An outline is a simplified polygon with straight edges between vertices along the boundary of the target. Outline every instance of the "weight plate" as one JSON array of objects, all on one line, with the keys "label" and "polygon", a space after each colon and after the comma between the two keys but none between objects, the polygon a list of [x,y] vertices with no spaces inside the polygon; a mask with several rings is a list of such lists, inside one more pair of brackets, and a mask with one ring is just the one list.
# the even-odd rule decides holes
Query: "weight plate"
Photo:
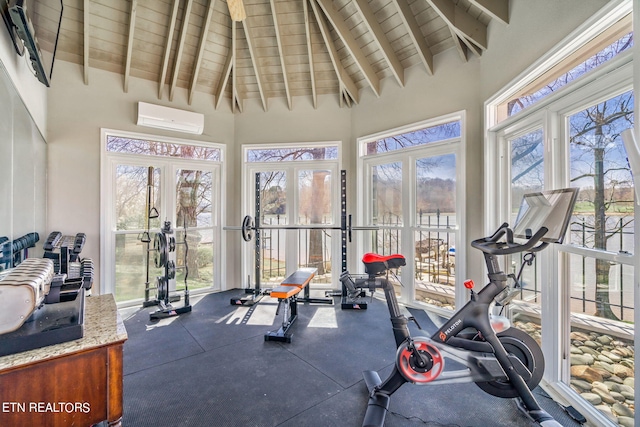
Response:
[{"label": "weight plate", "polygon": [[154,262],[156,267],[160,268],[165,266],[167,259],[167,244],[166,235],[163,233],[156,233],[154,240]]},{"label": "weight plate", "polygon": [[174,279],[176,274],[176,268],[175,263],[173,260],[169,260],[167,263],[167,278],[170,279]]},{"label": "weight plate", "polygon": [[166,277],[162,276],[158,276],[157,279],[157,300],[161,301],[167,299],[168,293],[168,281]]},{"label": "weight plate", "polygon": [[251,241],[253,237],[253,230],[255,230],[255,224],[252,217],[250,215],[246,215],[243,220],[242,223],[242,236],[244,241]]}]

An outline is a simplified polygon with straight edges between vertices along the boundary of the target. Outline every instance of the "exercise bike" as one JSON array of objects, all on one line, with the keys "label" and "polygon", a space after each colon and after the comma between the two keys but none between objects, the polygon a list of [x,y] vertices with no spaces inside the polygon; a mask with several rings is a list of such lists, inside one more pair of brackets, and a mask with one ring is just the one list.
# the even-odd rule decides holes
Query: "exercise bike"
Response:
[{"label": "exercise bike", "polygon": [[[367,278],[357,278],[346,271],[339,277],[351,295],[357,295],[367,286],[372,293],[378,288],[384,291],[397,347],[394,369],[384,382],[376,371],[364,371],[363,376],[369,392],[369,400],[362,427],[383,426],[392,394],[406,382],[427,385],[473,382],[489,394],[503,398],[518,398],[518,406],[527,417],[545,427],[562,426],[554,418],[542,409],[531,392],[541,381],[544,371],[544,358],[538,343],[526,333],[511,327],[507,317],[489,315],[493,306],[506,306],[521,290],[520,279],[524,266],[532,264],[536,254],[552,243],[560,243],[564,237],[577,195],[577,189],[564,189],[541,193],[534,193],[524,196],[514,229],[503,223],[493,235],[472,241],[471,246],[482,251],[488,272],[489,283],[478,292],[473,291],[473,281],[466,281],[465,286],[470,292],[470,300],[430,337],[412,337],[407,326],[409,320],[416,321],[401,314],[393,286],[389,278],[389,271],[407,264],[403,255],[382,256],[374,254],[365,254],[363,261]],[[517,275],[505,273],[500,267],[498,256],[524,253],[523,263]],[[464,369],[444,370],[446,357],[463,365]],[[516,243],[515,238],[523,239],[524,243]]]}]

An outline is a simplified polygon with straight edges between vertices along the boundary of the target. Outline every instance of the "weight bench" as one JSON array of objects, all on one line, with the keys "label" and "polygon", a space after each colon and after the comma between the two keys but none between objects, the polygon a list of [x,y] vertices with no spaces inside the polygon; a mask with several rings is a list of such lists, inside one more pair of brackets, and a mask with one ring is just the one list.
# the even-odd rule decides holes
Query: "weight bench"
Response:
[{"label": "weight bench", "polygon": [[[298,270],[289,276],[277,287],[273,288],[270,292],[270,296],[274,298],[278,298],[278,307],[275,315],[279,314],[281,307],[283,307],[283,319],[282,326],[276,331],[270,331],[265,334],[265,341],[272,341],[291,342],[292,334],[288,331],[297,318],[297,301],[332,303],[334,300],[321,300],[316,301],[309,298],[309,284],[317,272],[317,268],[303,268]],[[298,295],[304,289],[304,298],[299,298]]]}]

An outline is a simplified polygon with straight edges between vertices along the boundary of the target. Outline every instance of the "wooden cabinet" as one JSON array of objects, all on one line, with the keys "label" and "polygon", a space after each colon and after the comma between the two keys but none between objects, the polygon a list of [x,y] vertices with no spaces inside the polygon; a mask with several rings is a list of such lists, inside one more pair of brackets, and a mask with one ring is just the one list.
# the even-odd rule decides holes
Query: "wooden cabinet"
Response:
[{"label": "wooden cabinet", "polygon": [[[123,387],[123,374],[122,355],[126,333],[111,295],[87,297],[84,335],[82,339],[8,356],[0,357],[0,426],[88,426],[107,420],[110,425],[119,425],[122,417]],[[88,322],[100,322],[104,323],[92,325]]]}]

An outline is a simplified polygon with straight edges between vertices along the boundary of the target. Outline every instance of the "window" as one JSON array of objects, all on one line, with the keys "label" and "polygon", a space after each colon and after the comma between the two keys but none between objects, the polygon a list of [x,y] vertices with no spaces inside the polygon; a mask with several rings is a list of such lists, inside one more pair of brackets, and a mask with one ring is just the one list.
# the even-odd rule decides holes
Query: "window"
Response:
[{"label": "window", "polygon": [[610,62],[615,58],[625,53],[630,53],[633,42],[631,0],[611,6],[604,16],[594,18],[585,25],[586,29],[578,29],[559,44],[557,48],[516,79],[510,86],[490,102],[488,114],[491,126],[504,121],[541,102],[570,83],[577,80]]},{"label": "window", "polygon": [[[340,255],[340,240],[339,231],[333,230],[338,222],[340,206],[339,171],[338,165],[339,144],[330,142],[319,144],[285,144],[274,146],[246,146],[244,150],[245,212],[252,216],[256,216],[256,176],[259,180],[260,217],[255,220],[265,227],[261,232],[260,265],[260,286],[269,286],[275,284],[300,267],[318,268],[313,284],[337,287],[340,263],[335,261]],[[254,276],[255,257],[254,247],[245,246],[243,267],[246,276]],[[311,230],[305,226],[318,226]]]},{"label": "window", "polygon": [[364,183],[361,203],[365,225],[378,227],[360,248],[359,253],[373,252],[385,255],[400,253],[407,259],[407,265],[401,269],[402,286],[398,285],[395,290],[400,300],[432,305],[440,309],[450,310],[460,302],[464,291],[459,288],[456,278],[463,274],[464,249],[462,231],[458,225],[463,222],[464,206],[463,186],[459,185],[464,169],[463,142],[464,114],[458,113],[361,139],[361,167]]},{"label": "window", "polygon": [[365,151],[367,155],[390,152],[409,147],[413,147],[460,137],[461,130],[459,121],[452,121],[446,123],[423,127],[416,130],[392,135],[365,143]]},{"label": "window", "polygon": [[[171,256],[176,265],[176,278],[168,284],[171,291],[183,290],[185,274],[188,268],[188,285],[190,290],[205,289],[220,289],[220,273],[222,262],[220,231],[223,150],[219,146],[165,138],[145,137],[112,131],[103,130],[103,185],[102,202],[104,215],[103,222],[103,266],[113,266],[102,271],[106,291],[114,293],[116,300],[120,305],[155,299],[156,276],[162,275],[161,269],[154,266],[153,238],[166,220],[171,222],[177,246]],[[144,242],[147,231],[152,242]],[[185,240],[190,250],[185,252]]]},{"label": "window", "polygon": [[143,155],[165,157],[174,157],[186,159],[205,160],[220,162],[221,158],[221,152],[220,148],[216,148],[193,145],[188,145],[180,143],[173,143],[161,141],[153,141],[109,135],[106,144],[106,151],[111,152],[134,154]]},{"label": "window", "polygon": [[[547,360],[547,373],[552,387],[596,425],[634,423],[633,399],[609,399],[609,395],[619,393],[610,381],[608,367],[628,392],[634,393],[633,372],[628,362],[636,350],[634,318],[638,296],[633,290],[639,278],[635,228],[638,217],[633,183],[620,133],[633,126],[634,112],[633,75],[630,55],[625,53],[634,41],[629,28],[631,1],[607,5],[599,15],[590,20],[545,57],[546,69],[535,66],[523,73],[524,77],[487,102],[487,115],[490,119],[487,146],[487,188],[488,206],[495,205],[500,207],[486,216],[496,223],[512,220],[521,193],[572,186],[580,189],[567,237],[562,245],[554,245],[539,254],[536,263],[523,278],[525,286],[520,298],[510,305],[510,315],[515,325],[529,333],[541,343]],[[610,384],[601,396],[598,383]],[[520,267],[519,259],[511,259],[514,270]],[[576,50],[576,39],[583,46]],[[613,372],[613,365],[620,365],[617,372]],[[561,339],[559,350],[557,336]]]},{"label": "window", "polygon": [[329,145],[325,147],[303,147],[281,148],[255,148],[246,150],[246,162],[272,162],[295,161],[320,160],[336,160],[338,157],[338,146]]}]

